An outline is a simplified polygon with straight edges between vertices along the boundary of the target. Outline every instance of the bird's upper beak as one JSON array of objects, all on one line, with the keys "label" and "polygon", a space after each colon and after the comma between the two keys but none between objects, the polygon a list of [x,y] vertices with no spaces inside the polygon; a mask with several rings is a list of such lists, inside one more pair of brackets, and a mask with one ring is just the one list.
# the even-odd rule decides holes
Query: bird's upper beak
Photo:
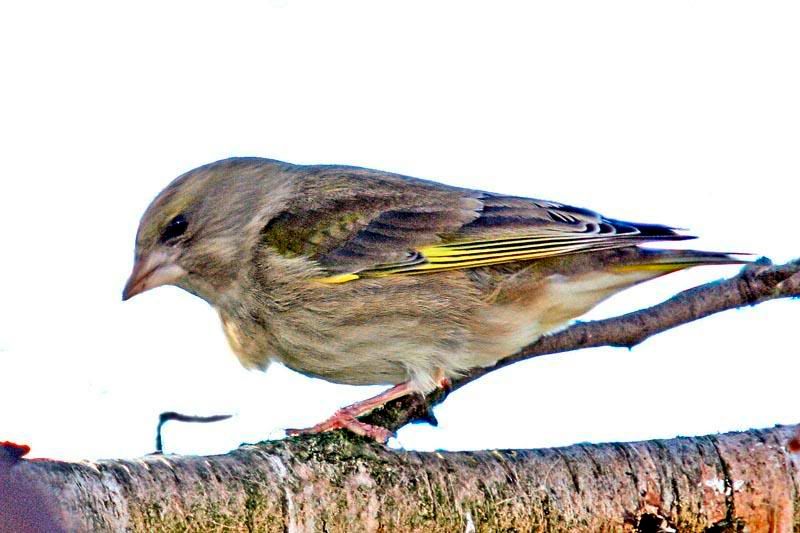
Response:
[{"label": "bird's upper beak", "polygon": [[162,251],[156,251],[137,259],[132,272],[124,288],[122,296],[123,301],[152,288],[177,282],[187,272],[176,263],[174,257]]}]

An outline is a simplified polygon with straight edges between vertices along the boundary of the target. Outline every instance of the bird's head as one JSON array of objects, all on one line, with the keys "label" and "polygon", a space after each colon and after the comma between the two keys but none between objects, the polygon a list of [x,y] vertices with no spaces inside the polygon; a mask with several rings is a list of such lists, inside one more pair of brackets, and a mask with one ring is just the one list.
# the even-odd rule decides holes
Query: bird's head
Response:
[{"label": "bird's head", "polygon": [[124,301],[149,289],[168,284],[176,285],[214,304],[237,279],[249,249],[257,239],[258,232],[263,223],[281,204],[285,182],[282,178],[284,165],[276,161],[252,158],[239,158],[225,160],[200,167],[177,178],[154,199],[143,215],[136,236],[134,268],[122,293]]}]

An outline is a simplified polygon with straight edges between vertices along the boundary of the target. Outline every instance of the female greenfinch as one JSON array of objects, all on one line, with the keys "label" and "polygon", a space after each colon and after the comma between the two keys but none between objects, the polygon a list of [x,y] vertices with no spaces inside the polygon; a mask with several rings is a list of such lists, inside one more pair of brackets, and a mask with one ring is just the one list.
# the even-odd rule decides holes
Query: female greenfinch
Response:
[{"label": "female greenfinch", "polygon": [[460,188],[376,170],[343,166],[303,166],[261,158],[233,158],[205,165],[178,177],[157,196],[143,215],[136,237],[134,269],[123,293],[123,300],[160,285],[175,284],[216,307],[232,350],[246,367],[264,369],[275,360],[301,373],[339,383],[394,385],[381,395],[340,410],[327,421],[297,433],[344,428],[385,442],[389,431],[360,422],[357,418],[402,395],[432,391],[472,368],[491,365],[581,315],[612,294],[649,279],[697,265],[741,262],[725,253],[641,248],[647,241],[673,241],[691,238],[666,226],[625,222],[559,203]]}]

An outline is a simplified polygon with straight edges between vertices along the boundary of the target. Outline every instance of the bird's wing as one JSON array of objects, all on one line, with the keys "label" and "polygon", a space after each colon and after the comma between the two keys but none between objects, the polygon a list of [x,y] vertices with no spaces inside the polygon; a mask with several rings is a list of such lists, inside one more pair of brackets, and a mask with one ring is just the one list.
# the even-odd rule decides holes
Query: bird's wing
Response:
[{"label": "bird's wing", "polygon": [[624,222],[606,218],[592,211],[547,201],[452,188],[430,182],[392,175],[343,174],[340,169],[333,177],[322,174],[307,182],[301,196],[304,200],[289,207],[269,223],[264,231],[265,242],[283,253],[304,255],[316,261],[331,274],[321,281],[335,283],[370,277],[417,274],[532,260],[579,252],[629,246],[653,240],[680,240],[690,238],[665,226]]}]

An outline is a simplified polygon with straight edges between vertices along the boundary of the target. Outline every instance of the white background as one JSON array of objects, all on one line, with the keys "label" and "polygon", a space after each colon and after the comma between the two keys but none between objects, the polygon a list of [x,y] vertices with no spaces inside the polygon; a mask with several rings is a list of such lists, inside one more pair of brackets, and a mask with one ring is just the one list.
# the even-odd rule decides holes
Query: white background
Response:
[{"label": "white background", "polygon": [[[0,377],[0,438],[30,443],[34,455],[64,458],[129,457],[151,452],[157,413],[171,409],[193,414],[233,413],[233,420],[210,425],[170,424],[164,433],[167,451],[185,453],[223,452],[241,443],[282,436],[281,428],[314,424],[342,405],[380,390],[330,385],[273,366],[266,374],[244,371],[227,348],[215,312],[202,301],[173,288],[161,288],[123,304],[119,294],[131,266],[134,233],[145,205],[176,175],[201,164],[233,155],[257,155],[299,162],[345,163],[384,169],[465,186],[556,200],[596,209],[612,217],[684,226],[703,236],[693,247],[764,254],[780,262],[800,255],[797,214],[800,131],[800,9],[793,2],[452,2],[304,1],[265,2],[6,2],[0,10]],[[658,336],[633,350],[597,349],[540,358],[497,372],[453,394],[437,411],[442,426],[402,429],[396,445],[419,449],[547,446],[704,433],[800,421],[797,404],[798,350],[795,339],[800,301],[781,301],[718,315]],[[595,310],[590,317],[609,316],[662,300],[678,290],[736,273],[734,266],[678,274],[626,292]]]}]

